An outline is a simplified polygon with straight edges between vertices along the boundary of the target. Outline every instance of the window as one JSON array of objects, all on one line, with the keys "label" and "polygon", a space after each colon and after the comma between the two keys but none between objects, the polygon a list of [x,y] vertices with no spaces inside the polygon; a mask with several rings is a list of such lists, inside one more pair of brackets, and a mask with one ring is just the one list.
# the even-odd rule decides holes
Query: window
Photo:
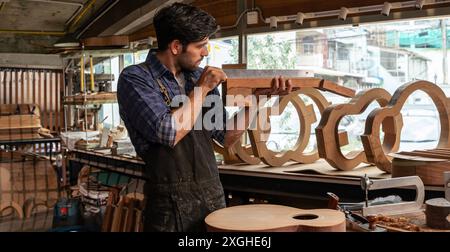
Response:
[{"label": "window", "polygon": [[230,38],[213,39],[209,41],[208,48],[209,54],[202,63],[202,66],[209,65],[217,67],[220,67],[224,64],[238,64],[238,37],[228,37]]},{"label": "window", "polygon": [[310,55],[314,54],[314,41],[313,37],[309,36],[305,37],[304,36],[302,43],[303,41],[303,53],[306,55]]},{"label": "window", "polygon": [[[357,27],[337,27],[321,29],[314,29],[253,35],[249,35],[247,40],[248,48],[248,69],[287,69],[310,70],[318,77],[328,79],[359,90],[370,88],[381,87],[392,93],[404,83],[420,79],[430,81],[442,87],[445,93],[450,96],[449,73],[450,64],[445,62],[443,52],[443,35],[447,36],[447,48],[450,48],[450,44],[448,19],[423,19],[418,20],[361,25]],[[426,94],[421,92],[416,92],[407,101],[402,111],[405,123],[402,132],[401,150],[421,149],[436,147],[439,130],[439,118],[434,105]],[[271,139],[275,144],[270,144],[269,148],[284,150],[293,147],[289,143],[290,139],[296,139],[298,130],[297,119],[291,116],[296,114],[294,110],[287,109],[273,126],[272,132],[279,135]],[[343,118],[340,128],[348,130],[350,143],[343,151],[349,151],[363,148],[359,136],[363,131],[367,113],[360,116],[350,116]],[[332,103],[345,102],[345,99],[324,93]],[[417,132],[417,128],[426,129]],[[371,108],[379,105],[371,104]]]},{"label": "window", "polygon": [[[111,57],[104,60],[96,65],[95,70],[96,68],[96,74],[110,74],[111,80],[112,81],[108,81],[108,85],[111,85],[111,91],[116,92],[117,90],[117,82],[120,74],[119,69],[119,57],[115,56],[116,57]],[[119,111],[117,102],[110,104],[102,104],[98,116],[98,121],[102,121],[105,128],[111,128],[115,127],[120,124],[120,118]],[[130,56],[126,55],[130,60]]]}]

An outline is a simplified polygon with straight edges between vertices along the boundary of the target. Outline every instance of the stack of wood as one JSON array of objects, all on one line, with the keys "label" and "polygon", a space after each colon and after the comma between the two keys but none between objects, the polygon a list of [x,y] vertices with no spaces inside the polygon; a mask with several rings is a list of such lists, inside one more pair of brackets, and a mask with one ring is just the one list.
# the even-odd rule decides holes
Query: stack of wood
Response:
[{"label": "stack of wood", "polygon": [[100,93],[83,94],[79,94],[71,96],[68,96],[64,97],[64,104],[77,105],[94,104],[113,103],[117,102],[117,97],[116,92],[98,92]]},{"label": "stack of wood", "polygon": [[143,232],[142,214],[144,208],[143,197],[133,197],[130,195],[120,197],[119,203],[113,203],[115,197],[109,197],[110,201],[106,209],[103,220],[102,227],[102,232]]},{"label": "stack of wood", "polygon": [[425,185],[438,185],[442,186],[444,183],[443,173],[450,170],[450,148],[439,148],[435,149],[426,150],[404,151],[389,155],[394,158],[392,162],[392,177],[413,176],[419,176]]},{"label": "stack of wood", "polygon": [[40,115],[40,111],[38,106],[34,104],[0,104],[0,140],[10,140],[31,139],[42,138],[42,136],[48,137],[52,137],[49,130],[42,128],[41,123]]}]

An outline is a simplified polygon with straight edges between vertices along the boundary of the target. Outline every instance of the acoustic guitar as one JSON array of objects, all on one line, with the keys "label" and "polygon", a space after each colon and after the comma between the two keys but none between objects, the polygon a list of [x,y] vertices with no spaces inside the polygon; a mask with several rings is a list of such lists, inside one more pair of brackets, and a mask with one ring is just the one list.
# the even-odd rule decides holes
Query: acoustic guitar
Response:
[{"label": "acoustic guitar", "polygon": [[281,205],[263,204],[252,204],[250,205],[245,205],[229,207],[214,211],[205,218],[206,225],[209,232],[346,232],[346,222],[344,213],[337,210],[327,209],[315,209],[305,210]]}]

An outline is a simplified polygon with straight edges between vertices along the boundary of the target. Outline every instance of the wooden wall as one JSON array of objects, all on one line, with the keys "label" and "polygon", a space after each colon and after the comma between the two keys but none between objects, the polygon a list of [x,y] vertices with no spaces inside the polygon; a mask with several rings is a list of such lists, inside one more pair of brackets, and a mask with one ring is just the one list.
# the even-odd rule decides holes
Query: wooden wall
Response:
[{"label": "wooden wall", "polygon": [[39,105],[41,114],[41,122],[43,127],[51,130],[53,133],[58,132],[63,128],[63,110],[62,106],[63,86],[63,75],[61,70],[24,69],[18,68],[0,68],[0,104],[18,104],[29,103]]}]

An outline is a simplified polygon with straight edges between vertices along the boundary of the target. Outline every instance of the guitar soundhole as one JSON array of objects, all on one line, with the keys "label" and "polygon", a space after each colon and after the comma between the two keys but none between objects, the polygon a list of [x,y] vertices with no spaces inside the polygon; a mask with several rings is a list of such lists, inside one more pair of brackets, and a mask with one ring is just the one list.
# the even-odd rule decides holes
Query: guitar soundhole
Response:
[{"label": "guitar soundhole", "polygon": [[313,214],[299,214],[301,215],[297,215],[293,217],[294,219],[303,220],[312,220],[318,218],[318,216]]}]

